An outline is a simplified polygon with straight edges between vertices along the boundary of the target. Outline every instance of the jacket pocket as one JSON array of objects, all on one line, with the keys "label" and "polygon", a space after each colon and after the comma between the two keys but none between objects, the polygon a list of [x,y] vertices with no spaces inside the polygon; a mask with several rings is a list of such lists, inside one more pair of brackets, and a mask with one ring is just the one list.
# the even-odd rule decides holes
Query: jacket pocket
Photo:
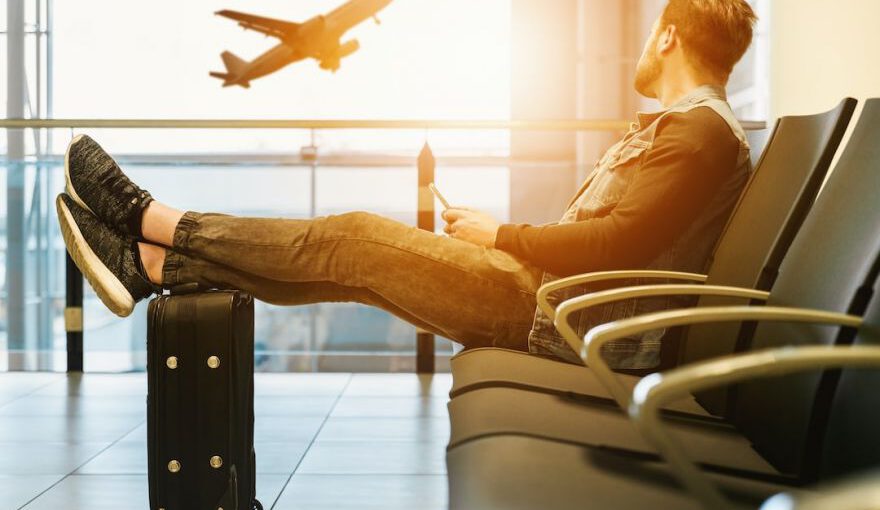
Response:
[{"label": "jacket pocket", "polygon": [[633,139],[619,150],[609,161],[609,168],[612,170],[635,163],[640,163],[643,156],[651,146],[651,143],[638,139]]},{"label": "jacket pocket", "polygon": [[588,192],[590,196],[585,196],[579,203],[576,220],[581,221],[592,218],[601,217],[610,213],[625,194],[635,174],[641,166],[645,155],[652,144],[635,138],[623,146],[614,154],[609,156],[603,167],[596,174]]}]

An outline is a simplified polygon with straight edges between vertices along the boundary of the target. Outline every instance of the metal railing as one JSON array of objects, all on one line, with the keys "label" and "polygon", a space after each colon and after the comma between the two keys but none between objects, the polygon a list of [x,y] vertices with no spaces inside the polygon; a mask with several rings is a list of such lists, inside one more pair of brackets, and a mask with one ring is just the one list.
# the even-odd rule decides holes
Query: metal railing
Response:
[{"label": "metal railing", "polygon": [[615,131],[627,129],[631,123],[620,120],[313,120],[283,119],[273,120],[261,119],[257,120],[241,119],[2,119],[0,123],[0,128],[97,128],[174,129],[295,129],[320,130],[365,129],[416,130],[422,129],[435,130],[519,130],[542,131]]},{"label": "metal railing", "polygon": [[[592,120],[282,120],[204,119],[0,119],[0,128],[7,129],[242,129],[310,130],[313,136],[317,130],[454,130],[473,131],[478,130],[564,132],[622,132],[630,129],[631,123],[623,120],[604,119]],[[65,326],[67,337],[67,371],[83,371],[83,278],[68,255],[66,267],[66,293]],[[427,186],[434,181],[436,162],[428,147],[416,160],[415,155],[409,161],[418,166],[418,228],[434,232],[434,199]],[[418,373],[434,372],[434,335],[417,329],[417,347],[416,364]],[[764,130],[767,123],[749,121],[741,123],[746,130]],[[297,163],[314,162],[317,155],[302,154]],[[167,161],[173,160],[176,156],[163,157]]]}]

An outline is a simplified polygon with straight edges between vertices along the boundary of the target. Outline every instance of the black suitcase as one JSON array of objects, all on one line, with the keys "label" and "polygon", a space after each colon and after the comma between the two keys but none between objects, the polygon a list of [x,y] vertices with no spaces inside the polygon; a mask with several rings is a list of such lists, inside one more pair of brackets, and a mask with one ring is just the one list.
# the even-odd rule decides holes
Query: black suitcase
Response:
[{"label": "black suitcase", "polygon": [[252,296],[236,291],[200,292],[197,286],[184,286],[150,301],[148,311],[148,393],[147,404],[149,496],[151,510],[244,510],[263,509],[255,497],[255,473],[253,395],[254,310]]}]

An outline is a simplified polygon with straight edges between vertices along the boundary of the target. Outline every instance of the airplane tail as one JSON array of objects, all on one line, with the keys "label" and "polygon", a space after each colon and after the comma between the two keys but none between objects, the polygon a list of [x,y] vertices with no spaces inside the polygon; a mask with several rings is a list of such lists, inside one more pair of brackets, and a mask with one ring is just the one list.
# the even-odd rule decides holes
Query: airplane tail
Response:
[{"label": "airplane tail", "polygon": [[215,72],[211,72],[210,76],[224,80],[224,87],[235,85],[239,85],[245,88],[249,88],[250,84],[246,81],[239,81],[240,78],[248,63],[227,50],[220,55],[226,68],[227,73]]}]

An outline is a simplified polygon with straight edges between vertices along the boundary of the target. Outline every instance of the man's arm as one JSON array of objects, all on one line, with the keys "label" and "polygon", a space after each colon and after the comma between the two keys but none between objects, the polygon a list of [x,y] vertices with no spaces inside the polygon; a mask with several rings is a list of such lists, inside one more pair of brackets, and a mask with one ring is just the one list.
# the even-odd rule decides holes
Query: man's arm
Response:
[{"label": "man's arm", "polygon": [[495,246],[558,276],[566,276],[594,271],[637,268],[646,266],[674,241],[709,204],[724,182],[735,169],[739,148],[738,141],[724,120],[709,108],[698,108],[686,113],[669,115],[664,120],[642,165],[622,200],[604,216],[574,223],[542,226],[520,225],[502,225],[497,232]]}]

